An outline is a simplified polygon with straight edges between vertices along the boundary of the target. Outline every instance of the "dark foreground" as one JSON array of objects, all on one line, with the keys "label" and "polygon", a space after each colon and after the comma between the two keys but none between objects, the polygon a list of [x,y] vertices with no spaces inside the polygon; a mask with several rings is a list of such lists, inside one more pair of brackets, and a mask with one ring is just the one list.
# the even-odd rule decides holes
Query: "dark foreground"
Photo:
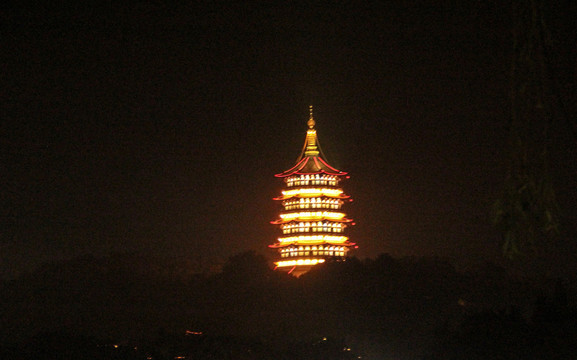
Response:
[{"label": "dark foreground", "polygon": [[263,257],[250,251],[230,258],[219,271],[200,275],[191,271],[184,262],[177,264],[141,256],[121,255],[105,258],[87,257],[48,266],[2,285],[0,296],[0,359],[7,359],[398,359],[574,359],[577,352],[577,313],[575,306],[574,282],[570,279],[521,279],[512,277],[502,268],[488,264],[473,271],[458,271],[450,264],[436,258],[395,259],[385,255],[363,261],[355,259],[320,266],[297,279],[271,270]]}]

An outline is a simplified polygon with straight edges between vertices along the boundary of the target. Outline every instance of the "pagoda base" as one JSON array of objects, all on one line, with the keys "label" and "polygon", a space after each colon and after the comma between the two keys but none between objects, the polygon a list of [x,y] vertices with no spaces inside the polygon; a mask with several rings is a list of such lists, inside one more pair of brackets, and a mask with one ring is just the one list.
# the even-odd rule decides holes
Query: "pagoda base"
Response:
[{"label": "pagoda base", "polygon": [[314,265],[296,265],[292,267],[278,267],[274,270],[285,272],[297,278],[311,270]]}]

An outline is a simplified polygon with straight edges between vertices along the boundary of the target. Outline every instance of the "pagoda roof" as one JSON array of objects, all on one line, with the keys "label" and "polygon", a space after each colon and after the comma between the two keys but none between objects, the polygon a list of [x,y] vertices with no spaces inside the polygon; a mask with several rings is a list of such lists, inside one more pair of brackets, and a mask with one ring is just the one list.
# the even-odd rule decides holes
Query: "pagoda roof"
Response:
[{"label": "pagoda roof", "polygon": [[323,240],[316,242],[307,242],[306,244],[302,244],[297,241],[291,242],[278,242],[274,244],[270,245],[267,246],[270,248],[282,248],[287,247],[293,245],[305,245],[309,246],[322,245],[329,245],[338,246],[351,247],[357,244],[347,241],[343,242],[339,242],[321,241]]},{"label": "pagoda roof", "polygon": [[288,219],[279,219],[271,221],[269,222],[272,224],[277,225],[282,224],[286,224],[292,222],[300,222],[304,221],[305,222],[331,220],[329,221],[340,223],[348,223],[353,221],[353,219],[344,218],[338,219],[331,218],[322,216],[317,218],[313,220],[309,219],[302,219],[298,218]]},{"label": "pagoda roof", "polygon": [[304,145],[300,155],[293,167],[281,173],[274,175],[277,177],[287,177],[292,175],[311,174],[325,174],[338,176],[342,176],[348,173],[335,168],[328,164],[328,162],[321,157],[321,152],[317,137],[316,131],[314,127],[315,123],[312,113],[312,107],[311,105],[310,113],[310,117],[307,123],[308,127]]},{"label": "pagoda roof", "polygon": [[297,164],[291,168],[281,173],[274,175],[277,177],[287,177],[292,175],[311,174],[326,174],[331,175],[342,176],[348,173],[335,168],[329,165],[322,157],[318,156],[305,156],[301,155],[297,161]]},{"label": "pagoda roof", "polygon": [[294,194],[286,195],[282,195],[272,199],[275,200],[284,200],[292,198],[306,198],[320,196],[324,196],[328,198],[339,199],[349,199],[350,197],[351,196],[342,194],[334,195],[328,195],[322,192],[322,188],[317,195],[317,193]]}]

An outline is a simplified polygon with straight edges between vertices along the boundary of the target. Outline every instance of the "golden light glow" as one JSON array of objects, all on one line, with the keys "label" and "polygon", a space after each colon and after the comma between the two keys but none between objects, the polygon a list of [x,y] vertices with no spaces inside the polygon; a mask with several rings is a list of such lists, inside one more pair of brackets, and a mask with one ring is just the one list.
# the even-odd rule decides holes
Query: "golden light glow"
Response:
[{"label": "golden light glow", "polygon": [[340,212],[316,211],[308,211],[304,212],[297,212],[285,214],[281,214],[280,218],[285,221],[288,221],[296,219],[309,220],[322,220],[320,219],[339,220],[344,218],[345,214]]},{"label": "golden light glow", "polygon": [[330,176],[315,174],[307,174],[305,175],[295,176],[286,178],[285,181],[288,187],[299,186],[320,185],[324,185],[337,186],[339,179],[335,176]]},{"label": "golden light glow", "polygon": [[299,189],[295,189],[282,191],[283,196],[285,197],[300,196],[305,197],[324,196],[322,195],[329,196],[339,196],[344,192],[340,189],[316,188],[301,188]]},{"label": "golden light glow", "polygon": [[324,242],[337,243],[343,243],[347,241],[348,237],[344,236],[322,235],[303,235],[301,236],[294,236],[282,238],[278,238],[278,241],[282,243],[285,242],[291,242],[308,243],[312,242],[316,243],[320,241]]},{"label": "golden light glow", "polygon": [[[307,130],[306,143],[305,155],[308,156],[318,156],[319,152],[316,143],[316,130],[312,129]],[[310,119],[312,120],[313,127],[314,125],[314,120]]]},{"label": "golden light glow", "polygon": [[281,226],[281,228],[285,234],[299,232],[335,232],[342,232],[346,225],[338,222],[322,221],[314,222],[309,222],[289,223]]},{"label": "golden light glow", "polygon": [[283,201],[283,205],[285,208],[285,210],[299,209],[320,208],[335,209],[339,209],[343,202],[342,200],[330,198],[322,197],[309,197],[303,198],[292,198],[288,200]]},{"label": "golden light glow", "polygon": [[300,259],[298,260],[294,260],[280,261],[275,263],[277,267],[287,267],[291,266],[310,265],[314,265],[325,262],[325,259]]}]

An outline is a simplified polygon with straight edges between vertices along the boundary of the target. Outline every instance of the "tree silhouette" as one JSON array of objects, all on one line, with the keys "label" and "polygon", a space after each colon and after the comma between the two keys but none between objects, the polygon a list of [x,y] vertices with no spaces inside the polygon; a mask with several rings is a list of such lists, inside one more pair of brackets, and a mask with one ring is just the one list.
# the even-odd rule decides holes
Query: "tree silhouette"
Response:
[{"label": "tree silhouette", "polygon": [[[558,76],[559,66],[554,66],[553,60],[561,57],[560,51],[555,51],[553,44],[560,40],[554,39],[547,23],[547,17],[556,11],[551,11],[547,15],[548,8],[542,0],[512,0],[513,47],[511,69],[509,144],[510,152],[508,169],[501,197],[494,203],[494,223],[503,236],[502,248],[504,255],[511,258],[536,250],[543,239],[550,237],[558,232],[559,218],[559,211],[550,170],[550,156],[554,121],[564,120],[577,141],[575,117],[570,116],[565,97],[575,95],[568,92],[571,76]],[[559,39],[568,34],[558,34]],[[560,81],[568,82],[561,86]],[[560,88],[566,89],[564,94]]]}]

